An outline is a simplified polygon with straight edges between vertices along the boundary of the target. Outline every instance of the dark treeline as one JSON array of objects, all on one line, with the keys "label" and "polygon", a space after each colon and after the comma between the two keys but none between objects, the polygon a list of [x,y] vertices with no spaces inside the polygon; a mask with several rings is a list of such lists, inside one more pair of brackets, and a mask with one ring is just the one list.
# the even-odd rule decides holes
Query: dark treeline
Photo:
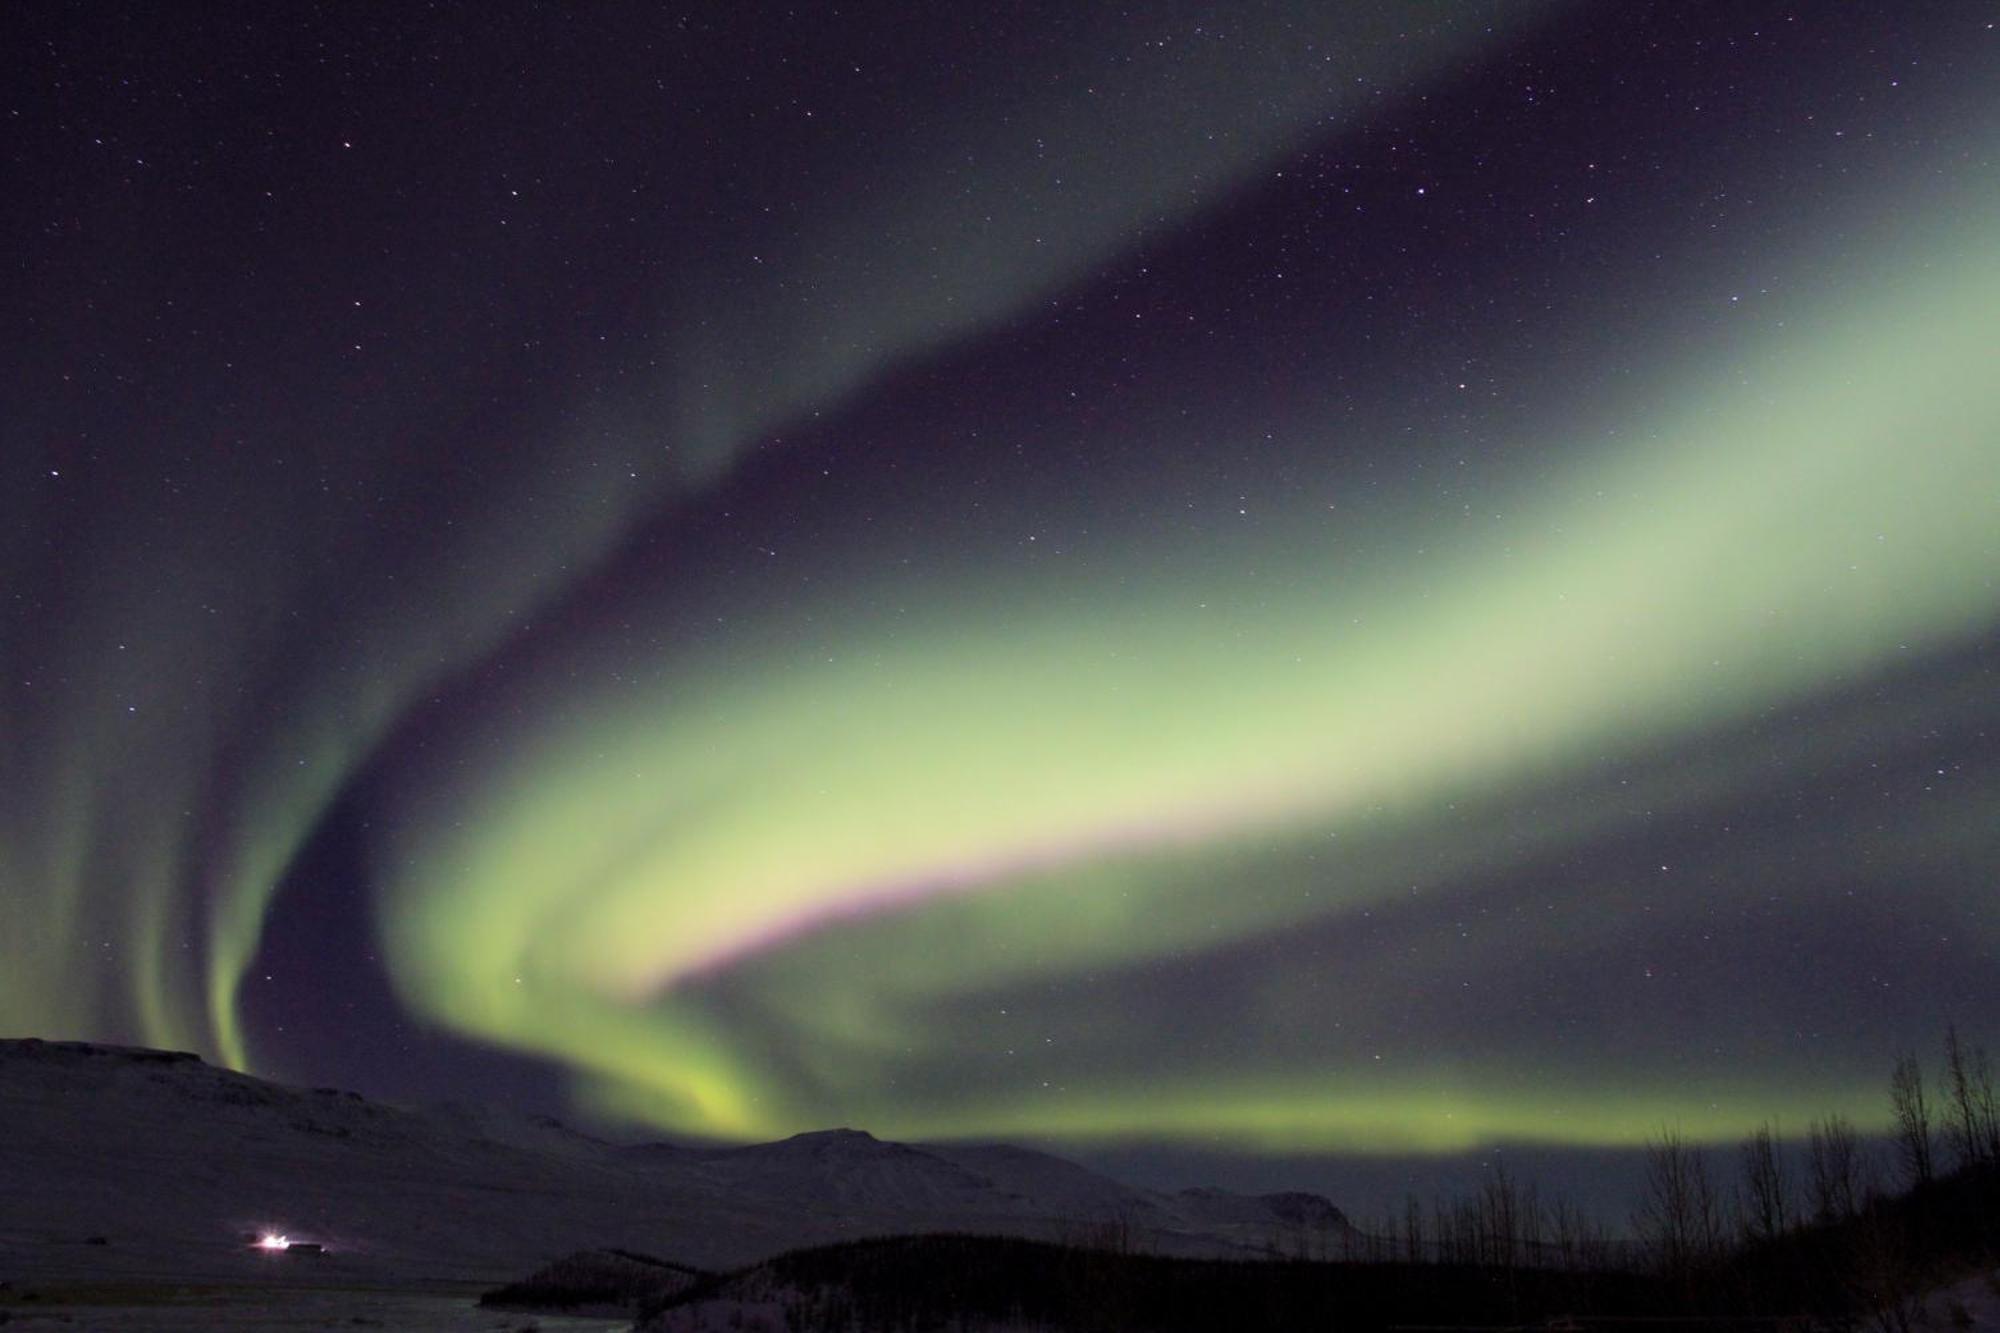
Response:
[{"label": "dark treeline", "polygon": [[1634,1243],[1616,1238],[1606,1225],[1560,1195],[1544,1195],[1534,1183],[1518,1180],[1503,1163],[1497,1161],[1475,1194],[1454,1200],[1408,1198],[1403,1206],[1371,1226],[1334,1233],[1297,1234],[1274,1248],[1279,1256],[1361,1263],[1433,1264],[1505,1272],[1526,1269],[1551,1269],[1572,1272],[1624,1271],[1636,1267]]},{"label": "dark treeline", "polygon": [[704,1271],[628,1250],[612,1248],[577,1252],[557,1259],[521,1279],[484,1293],[479,1299],[480,1306],[555,1311],[575,1310],[581,1307],[635,1308],[643,1301],[667,1296],[712,1275]]},{"label": "dark treeline", "polygon": [[1143,1239],[1118,1222],[1084,1226],[1065,1243],[973,1236],[893,1237],[805,1249],[654,1299],[654,1311],[711,1298],[781,1305],[795,1329],[855,1330],[971,1327],[1010,1320],[1054,1329],[1161,1330],[1500,1326],[1648,1318],[1650,1330],[1727,1326],[1741,1333],[1806,1326],[1913,1329],[1923,1295],[2000,1259],[2000,1104],[1987,1054],[1951,1030],[1933,1072],[1913,1053],[1898,1058],[1888,1084],[1894,1130],[1884,1155],[1836,1113],[1809,1124],[1802,1143],[1787,1145],[1778,1125],[1766,1122],[1733,1149],[1702,1148],[1668,1127],[1647,1145],[1642,1193],[1633,1210],[1629,1239],[1497,1165],[1471,1198],[1425,1203],[1414,1199],[1370,1227],[1302,1227],[1273,1246],[1266,1261],[1188,1260],[1143,1252]]},{"label": "dark treeline", "polygon": [[1802,1162],[1781,1152],[1777,1127],[1765,1123],[1737,1148],[1733,1181],[1706,1154],[1669,1129],[1649,1144],[1644,1194],[1633,1220],[1642,1255],[1682,1310],[1716,1313],[1781,1310],[1835,1317],[1865,1316],[1879,1329],[1913,1328],[1925,1293],[2000,1260],[2000,1102],[1986,1051],[1962,1041],[1955,1028],[1947,1030],[1941,1062],[1930,1075],[1914,1052],[1897,1058],[1888,1082],[1892,1125],[1887,1162],[1869,1153],[1845,1118],[1832,1114],[1809,1125]]},{"label": "dark treeline", "polygon": [[1198,1260],[1009,1237],[928,1235],[859,1240],[794,1252],[651,1302],[648,1315],[717,1298],[784,1310],[785,1326],[802,1333],[849,1333],[1018,1326],[1097,1333],[1211,1333],[1215,1330],[1381,1329],[1403,1324],[1491,1325],[1498,1310],[1509,1324],[1570,1316],[1627,1317],[1648,1315],[1661,1308],[1661,1280],[1647,1273],[1520,1269],[1511,1274],[1458,1264],[1352,1263],[1303,1260]]},{"label": "dark treeline", "polygon": [[[1413,1199],[1367,1229],[1334,1236],[1300,1236],[1287,1254],[1365,1263],[1439,1264],[1505,1275],[1546,1268],[1579,1273],[1638,1272],[1657,1278],[1659,1313],[1717,1316],[1769,1315],[1868,1316],[1891,1330],[1907,1325],[1923,1292],[2000,1258],[2000,1100],[1988,1054],[1951,1028],[1933,1073],[1915,1053],[1900,1054],[1889,1074],[1892,1127],[1886,1160],[1837,1112],[1809,1123],[1803,1143],[1789,1149],[1777,1124],[1766,1121],[1732,1151],[1701,1148],[1668,1126],[1646,1145],[1644,1183],[1625,1240],[1560,1197],[1547,1198],[1497,1164],[1475,1195],[1450,1202]],[[1489,1311],[1495,1319],[1527,1316],[1503,1302]]]}]

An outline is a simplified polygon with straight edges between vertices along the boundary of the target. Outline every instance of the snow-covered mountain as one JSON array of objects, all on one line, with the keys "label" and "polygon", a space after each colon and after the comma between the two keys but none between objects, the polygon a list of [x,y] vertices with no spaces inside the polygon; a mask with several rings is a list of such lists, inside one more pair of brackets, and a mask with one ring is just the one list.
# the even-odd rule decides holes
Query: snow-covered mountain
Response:
[{"label": "snow-covered mountain", "polygon": [[[72,1043],[0,1040],[0,1271],[153,1274],[221,1281],[271,1273],[273,1265],[307,1265],[342,1280],[485,1281],[513,1277],[554,1256],[584,1248],[624,1248],[710,1269],[744,1264],[796,1246],[867,1235],[953,1230],[1079,1240],[1115,1227],[1123,1244],[1185,1255],[1296,1252],[1304,1230],[1322,1239],[1346,1228],[1339,1211],[1318,1196],[1243,1196],[1208,1190],[1169,1195],[1130,1187],[1048,1154],[1005,1145],[902,1145],[844,1128],[734,1149],[608,1143],[549,1120],[469,1107],[402,1110],[332,1089],[295,1089],[209,1066],[193,1055]],[[325,1256],[261,1252],[253,1243],[265,1235],[324,1245]]]}]

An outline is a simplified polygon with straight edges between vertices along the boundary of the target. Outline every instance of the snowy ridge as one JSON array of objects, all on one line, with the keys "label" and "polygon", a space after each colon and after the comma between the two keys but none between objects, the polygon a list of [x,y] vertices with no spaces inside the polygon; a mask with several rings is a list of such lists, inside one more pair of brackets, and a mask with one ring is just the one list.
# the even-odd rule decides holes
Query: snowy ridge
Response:
[{"label": "snowy ridge", "polygon": [[[954,1231],[1069,1239],[1111,1223],[1136,1246],[1173,1253],[1231,1255],[1294,1252],[1301,1227],[1345,1229],[1339,1210],[1316,1196],[1252,1197],[1205,1190],[1172,1195],[1132,1188],[1051,1155],[1006,1145],[903,1145],[844,1128],[733,1148],[613,1145],[548,1119],[466,1106],[405,1110],[332,1089],[296,1089],[210,1066],[191,1054],[35,1040],[0,1040],[0,1273],[164,1274],[225,1280],[269,1275],[273,1263],[303,1265],[336,1280],[485,1281],[515,1277],[556,1256],[585,1248],[629,1249],[708,1269],[737,1266],[804,1245],[868,1235]],[[324,1245],[327,1255],[308,1259],[260,1254],[251,1243],[264,1232]]]}]

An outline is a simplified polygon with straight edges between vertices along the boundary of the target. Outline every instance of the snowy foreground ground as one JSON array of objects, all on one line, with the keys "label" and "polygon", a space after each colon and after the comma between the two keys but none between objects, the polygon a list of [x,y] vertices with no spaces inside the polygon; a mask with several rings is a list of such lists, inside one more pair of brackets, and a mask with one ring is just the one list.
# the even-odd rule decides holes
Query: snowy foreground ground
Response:
[{"label": "snowy foreground ground", "polygon": [[[476,1289],[405,1291],[353,1287],[193,1285],[66,1281],[0,1287],[0,1322],[7,1329],[102,1330],[106,1333],[178,1333],[185,1330],[307,1330],[376,1328],[421,1333],[538,1333],[630,1329],[629,1320],[552,1315],[479,1308]],[[1907,1329],[1912,1333],[2000,1333],[2000,1270],[1963,1279],[1931,1293],[1909,1323],[1885,1322],[1879,1327]],[[685,1306],[646,1326],[645,1333],[802,1333],[788,1321],[785,1300],[719,1300]],[[1002,1333],[999,1325],[979,1323],[979,1333]],[[1009,1325],[1005,1333],[1029,1333],[1028,1328]]]},{"label": "snowy foreground ground", "polygon": [[482,1309],[476,1305],[477,1292],[437,1293],[315,1288],[185,1287],[114,1285],[51,1284],[33,1288],[40,1300],[7,1302],[7,1292],[0,1292],[0,1319],[7,1331],[57,1329],[111,1333],[185,1333],[192,1330],[304,1330],[377,1328],[415,1333],[511,1333],[532,1328],[547,1333],[630,1328],[628,1320],[559,1317]]},{"label": "snowy foreground ground", "polygon": [[1924,1304],[1922,1327],[1941,1330],[1984,1330],[2000,1333],[2000,1268],[1989,1273],[1966,1279],[1931,1294]]}]

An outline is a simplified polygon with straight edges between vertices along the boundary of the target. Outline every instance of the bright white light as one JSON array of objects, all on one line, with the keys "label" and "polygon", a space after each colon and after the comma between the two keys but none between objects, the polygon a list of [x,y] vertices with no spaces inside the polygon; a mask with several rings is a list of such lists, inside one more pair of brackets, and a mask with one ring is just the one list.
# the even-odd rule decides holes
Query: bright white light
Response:
[{"label": "bright white light", "polygon": [[263,1233],[256,1243],[258,1248],[268,1251],[281,1251],[287,1248],[290,1242],[288,1237],[281,1234]]}]

